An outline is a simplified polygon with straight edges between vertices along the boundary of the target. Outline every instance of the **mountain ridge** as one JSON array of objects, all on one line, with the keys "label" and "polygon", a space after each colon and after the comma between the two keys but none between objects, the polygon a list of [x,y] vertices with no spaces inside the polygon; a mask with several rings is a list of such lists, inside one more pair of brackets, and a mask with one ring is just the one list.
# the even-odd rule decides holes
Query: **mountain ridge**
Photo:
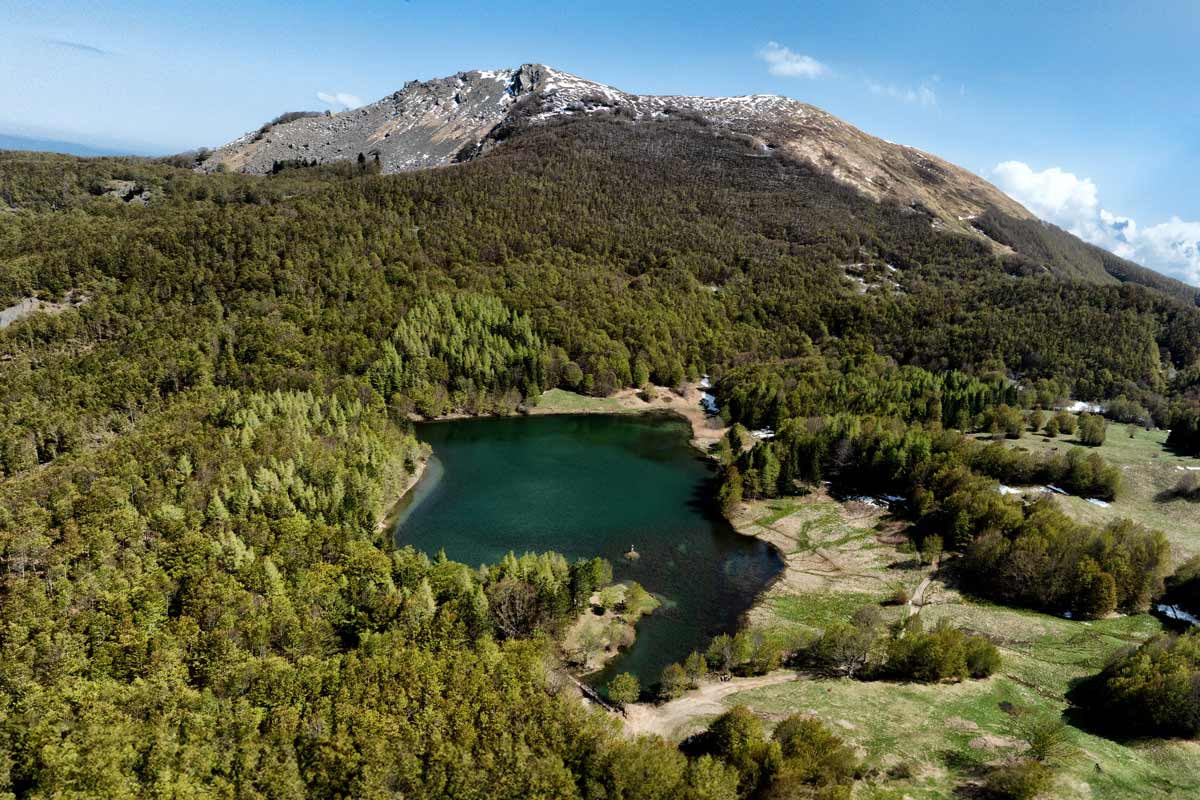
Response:
[{"label": "mountain ridge", "polygon": [[401,90],[360,108],[335,114],[305,117],[250,132],[215,150],[200,167],[206,171],[223,169],[262,174],[271,171],[278,162],[329,163],[357,158],[376,159],[385,173],[447,165],[484,154],[496,143],[495,134],[518,116],[535,123],[554,117],[605,113],[622,114],[633,120],[694,113],[725,129],[750,136],[763,153],[778,150],[807,162],[876,200],[889,200],[930,210],[946,227],[981,236],[971,222],[990,207],[1022,220],[1034,218],[1028,210],[983,179],[935,155],[874,137],[814,106],[779,95],[748,95],[729,97],[633,94],[539,64],[526,64],[516,69],[466,72],[427,81],[408,81]]},{"label": "mountain ridge", "polygon": [[935,229],[980,239],[1001,256],[1024,259],[1027,269],[1043,270],[1063,278],[1102,283],[1132,282],[1166,291],[1194,303],[1198,290],[1089,244],[1045,222],[987,180],[934,154],[875,137],[815,106],[785,96],[762,94],[722,97],[634,94],[540,64],[528,63],[514,69],[468,71],[426,81],[410,80],[398,91],[360,108],[338,113],[289,113],[211,152],[196,169],[206,172],[224,170],[264,175],[288,165],[321,165],[360,159],[386,174],[444,167],[485,156],[517,132],[532,125],[604,115],[634,123],[686,117],[717,132],[744,137],[753,155],[780,156],[803,162],[873,200],[896,204],[927,216]]}]

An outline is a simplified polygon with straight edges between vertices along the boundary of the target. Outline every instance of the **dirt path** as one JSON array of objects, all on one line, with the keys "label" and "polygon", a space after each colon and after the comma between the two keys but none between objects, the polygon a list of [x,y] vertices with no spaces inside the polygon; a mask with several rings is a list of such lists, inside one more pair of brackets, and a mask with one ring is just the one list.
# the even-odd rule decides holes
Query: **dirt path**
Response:
[{"label": "dirt path", "polygon": [[922,582],[917,587],[912,594],[907,605],[907,617],[911,617],[917,614],[923,606],[924,602],[924,595],[933,578],[932,574],[926,576]]},{"label": "dirt path", "polygon": [[721,701],[734,694],[751,689],[779,684],[800,679],[796,672],[789,670],[778,670],[763,676],[748,678],[735,678],[725,682],[714,680],[704,684],[680,698],[659,706],[647,704],[632,704],[626,707],[625,733],[631,737],[643,734],[656,734],[669,739],[679,738],[692,732],[689,728],[696,727],[707,719],[724,713],[729,708]]}]

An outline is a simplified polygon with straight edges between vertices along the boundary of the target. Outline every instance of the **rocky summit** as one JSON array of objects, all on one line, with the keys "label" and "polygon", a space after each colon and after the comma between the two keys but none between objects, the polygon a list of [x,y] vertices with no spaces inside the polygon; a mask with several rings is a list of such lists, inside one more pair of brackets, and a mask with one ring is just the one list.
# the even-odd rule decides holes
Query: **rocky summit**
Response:
[{"label": "rocky summit", "polygon": [[772,152],[802,160],[871,197],[920,208],[946,227],[977,234],[971,222],[990,207],[1022,220],[1033,218],[1027,210],[983,179],[932,154],[876,138],[814,106],[779,95],[724,97],[637,95],[538,64],[527,64],[515,69],[461,72],[449,77],[422,82],[410,81],[399,91],[364,107],[333,114],[283,116],[289,121],[265,125],[214,151],[199,168],[209,172],[221,169],[261,174],[281,163],[327,163],[364,157],[389,173],[441,166],[474,158],[491,150],[517,121],[536,123],[558,118],[610,113],[635,122],[684,116],[751,138],[752,145],[764,154]]}]

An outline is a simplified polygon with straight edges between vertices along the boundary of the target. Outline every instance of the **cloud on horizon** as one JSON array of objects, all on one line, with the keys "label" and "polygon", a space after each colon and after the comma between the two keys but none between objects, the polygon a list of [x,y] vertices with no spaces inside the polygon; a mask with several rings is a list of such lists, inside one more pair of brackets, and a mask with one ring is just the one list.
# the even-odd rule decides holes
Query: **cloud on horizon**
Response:
[{"label": "cloud on horizon", "polygon": [[62,39],[46,39],[45,43],[53,46],[70,49],[91,55],[108,56],[113,55],[112,52],[90,44]]},{"label": "cloud on horizon", "polygon": [[1196,286],[1200,286],[1200,221],[1185,221],[1177,216],[1148,227],[1141,227],[1134,219],[1114,213],[1102,207],[1098,189],[1092,179],[1079,177],[1056,166],[1037,171],[1021,161],[1007,161],[997,165],[990,174],[1000,188],[1040,217],[1116,254]]},{"label": "cloud on horizon", "polygon": [[318,91],[315,96],[322,102],[328,105],[348,109],[346,110],[357,108],[363,105],[363,101],[357,96],[349,93],[339,92],[332,94]]},{"label": "cloud on horizon", "polygon": [[771,74],[782,77],[815,79],[829,73],[830,69],[824,64],[812,57],[804,54],[797,53],[776,42],[771,41],[757,52],[758,59],[766,63]]}]

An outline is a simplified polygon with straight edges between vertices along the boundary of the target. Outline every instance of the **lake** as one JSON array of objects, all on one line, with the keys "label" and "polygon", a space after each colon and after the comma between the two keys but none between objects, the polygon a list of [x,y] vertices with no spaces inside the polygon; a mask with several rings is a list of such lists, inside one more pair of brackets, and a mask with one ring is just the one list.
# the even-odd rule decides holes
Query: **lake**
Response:
[{"label": "lake", "polygon": [[[740,617],[783,566],[782,558],[764,542],[737,534],[713,505],[715,473],[689,443],[689,424],[675,417],[639,415],[567,415],[472,419],[418,424],[417,436],[433,446],[433,458],[396,520],[393,534],[398,545],[411,545],[432,555],[442,548],[450,558],[474,566],[498,561],[508,552],[560,551],[570,560],[598,555],[611,561],[616,580],[636,580],[662,600],[664,605],[639,623],[637,643],[588,680],[600,686],[618,672],[631,671],[646,685],[656,682],[663,667],[706,645],[714,635],[735,631]],[[633,545],[641,557],[633,562],[623,557]]]}]

